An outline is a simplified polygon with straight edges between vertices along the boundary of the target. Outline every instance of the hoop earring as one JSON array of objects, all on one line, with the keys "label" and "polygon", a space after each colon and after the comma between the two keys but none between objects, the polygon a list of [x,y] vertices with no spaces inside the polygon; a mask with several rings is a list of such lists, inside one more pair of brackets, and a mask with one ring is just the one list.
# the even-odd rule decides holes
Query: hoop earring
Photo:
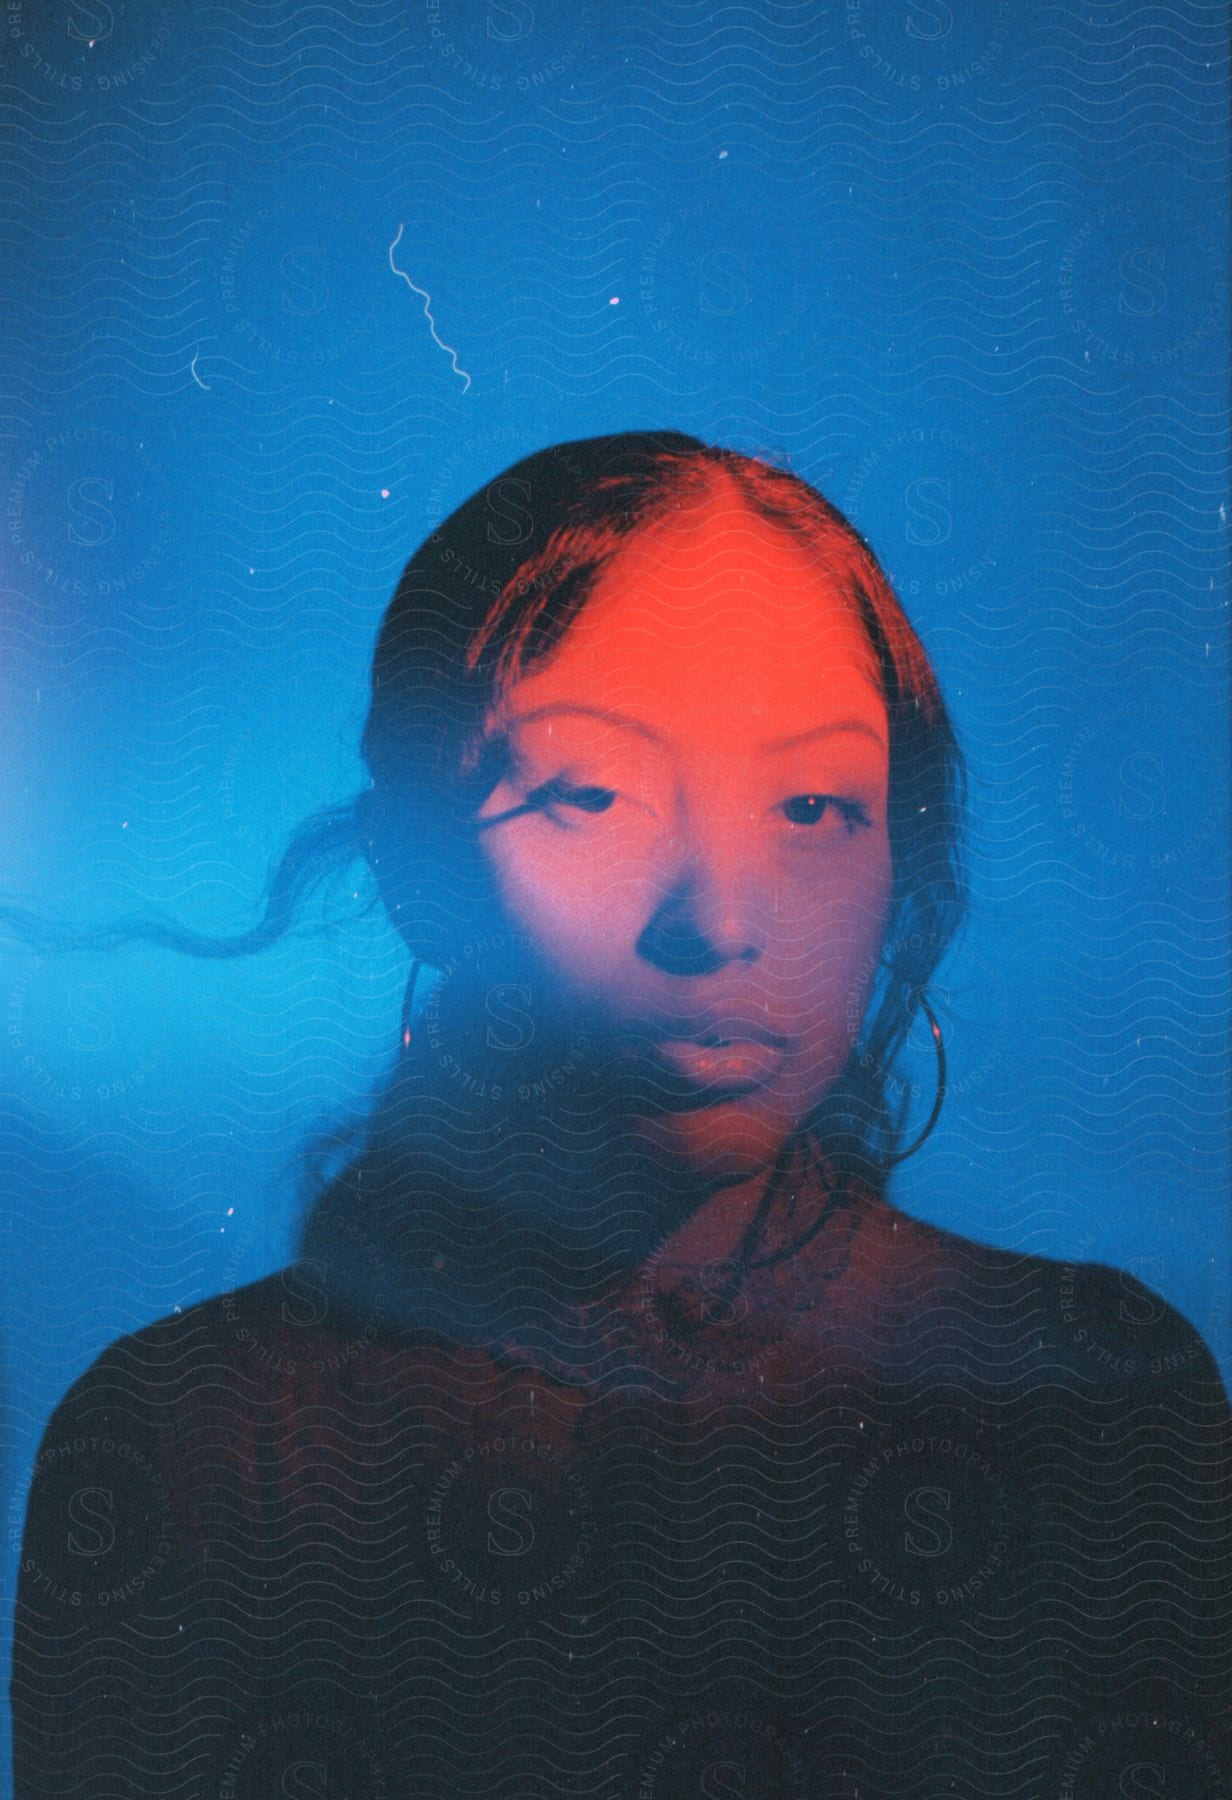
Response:
[{"label": "hoop earring", "polygon": [[921,996],[918,1003],[929,1023],[933,1038],[937,1062],[937,1088],[931,1112],[925,1125],[913,1143],[905,1149],[888,1154],[883,1160],[888,1165],[897,1165],[917,1152],[932,1132],[940,1114],[947,1090],[947,1066],[943,1038],[938,1021],[929,1003]]},{"label": "hoop earring", "polygon": [[416,958],[412,961],[402,1007],[399,1046],[399,1054],[405,1057],[409,1052],[412,1039],[411,1020],[416,984],[423,965],[420,959]]}]

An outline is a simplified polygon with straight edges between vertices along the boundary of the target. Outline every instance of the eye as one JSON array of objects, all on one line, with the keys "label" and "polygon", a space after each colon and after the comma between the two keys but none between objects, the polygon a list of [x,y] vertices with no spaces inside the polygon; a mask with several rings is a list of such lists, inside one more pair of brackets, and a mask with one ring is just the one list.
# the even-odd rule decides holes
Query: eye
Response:
[{"label": "eye", "polygon": [[615,791],[597,786],[574,786],[558,777],[536,788],[528,797],[527,804],[537,810],[549,811],[556,806],[565,806],[588,813],[597,814],[607,811],[617,798]]},{"label": "eye", "polygon": [[794,797],[783,803],[783,811],[793,825],[814,827],[827,819],[844,824],[850,833],[871,824],[871,818],[865,806],[860,802],[823,794],[802,794]]}]

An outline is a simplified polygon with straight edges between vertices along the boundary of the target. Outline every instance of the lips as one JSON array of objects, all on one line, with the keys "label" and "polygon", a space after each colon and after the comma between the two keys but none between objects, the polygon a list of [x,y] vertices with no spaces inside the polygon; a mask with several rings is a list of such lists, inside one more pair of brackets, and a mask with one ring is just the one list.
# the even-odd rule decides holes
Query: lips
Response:
[{"label": "lips", "polygon": [[759,1092],[772,1081],[783,1060],[783,1050],[759,1040],[728,1040],[700,1043],[695,1039],[656,1040],[646,1056],[639,1060],[640,1077],[635,1077],[641,1103],[635,1109],[673,1113],[694,1112]]},{"label": "lips", "polygon": [[770,1027],[762,1007],[732,998],[686,1012],[664,1006],[656,1007],[653,1026],[648,1018],[617,1036],[612,1070],[613,1088],[629,1112],[692,1112],[767,1088],[777,1076],[790,1048],[790,1041]]},{"label": "lips", "polygon": [[782,1060],[782,1052],[769,1043],[751,1039],[721,1041],[712,1043],[686,1039],[664,1040],[656,1045],[656,1051],[669,1067],[695,1087],[712,1090],[723,1089],[752,1089],[766,1085],[778,1070]]}]

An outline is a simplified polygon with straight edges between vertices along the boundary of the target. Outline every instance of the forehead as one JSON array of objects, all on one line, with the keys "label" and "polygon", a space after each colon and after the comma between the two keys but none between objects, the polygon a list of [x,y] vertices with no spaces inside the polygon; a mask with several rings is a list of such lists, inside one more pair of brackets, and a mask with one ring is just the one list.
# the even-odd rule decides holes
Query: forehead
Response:
[{"label": "forehead", "polygon": [[856,712],[877,725],[886,719],[877,661],[855,601],[846,592],[836,561],[731,499],[691,510],[687,518],[669,517],[635,534],[608,562],[554,654],[514,683],[520,702],[542,704],[555,700],[600,702],[682,730],[700,716],[711,730],[718,711],[732,731],[778,723],[782,735],[823,721],[831,711]]}]

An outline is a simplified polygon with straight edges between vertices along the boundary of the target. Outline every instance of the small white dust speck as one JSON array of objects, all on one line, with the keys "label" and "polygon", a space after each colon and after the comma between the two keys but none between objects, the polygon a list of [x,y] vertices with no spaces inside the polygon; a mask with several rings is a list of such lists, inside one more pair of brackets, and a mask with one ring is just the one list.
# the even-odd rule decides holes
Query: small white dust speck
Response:
[{"label": "small white dust speck", "polygon": [[226,1216],[230,1217],[234,1215],[235,1209],[233,1205],[227,1209],[227,1214]]},{"label": "small white dust speck", "polygon": [[609,306],[617,306],[620,304],[620,300],[618,296],[614,296],[609,299]]},{"label": "small white dust speck", "polygon": [[453,371],[463,376],[465,382],[464,393],[470,389],[471,376],[459,366],[456,352],[440,339],[430,310],[431,296],[412,281],[409,275],[394,264],[393,254],[403,235],[404,225],[400,222],[396,235],[389,249],[389,265],[393,273],[405,280],[410,288],[424,300],[424,314],[428,322],[433,340],[439,348],[449,354]]},{"label": "small white dust speck", "polygon": [[381,498],[386,499],[390,497],[390,490],[386,488],[382,488],[380,491]]},{"label": "small white dust speck", "polygon": [[721,150],[718,154],[719,154],[719,160],[727,159],[729,153],[725,150]]}]

